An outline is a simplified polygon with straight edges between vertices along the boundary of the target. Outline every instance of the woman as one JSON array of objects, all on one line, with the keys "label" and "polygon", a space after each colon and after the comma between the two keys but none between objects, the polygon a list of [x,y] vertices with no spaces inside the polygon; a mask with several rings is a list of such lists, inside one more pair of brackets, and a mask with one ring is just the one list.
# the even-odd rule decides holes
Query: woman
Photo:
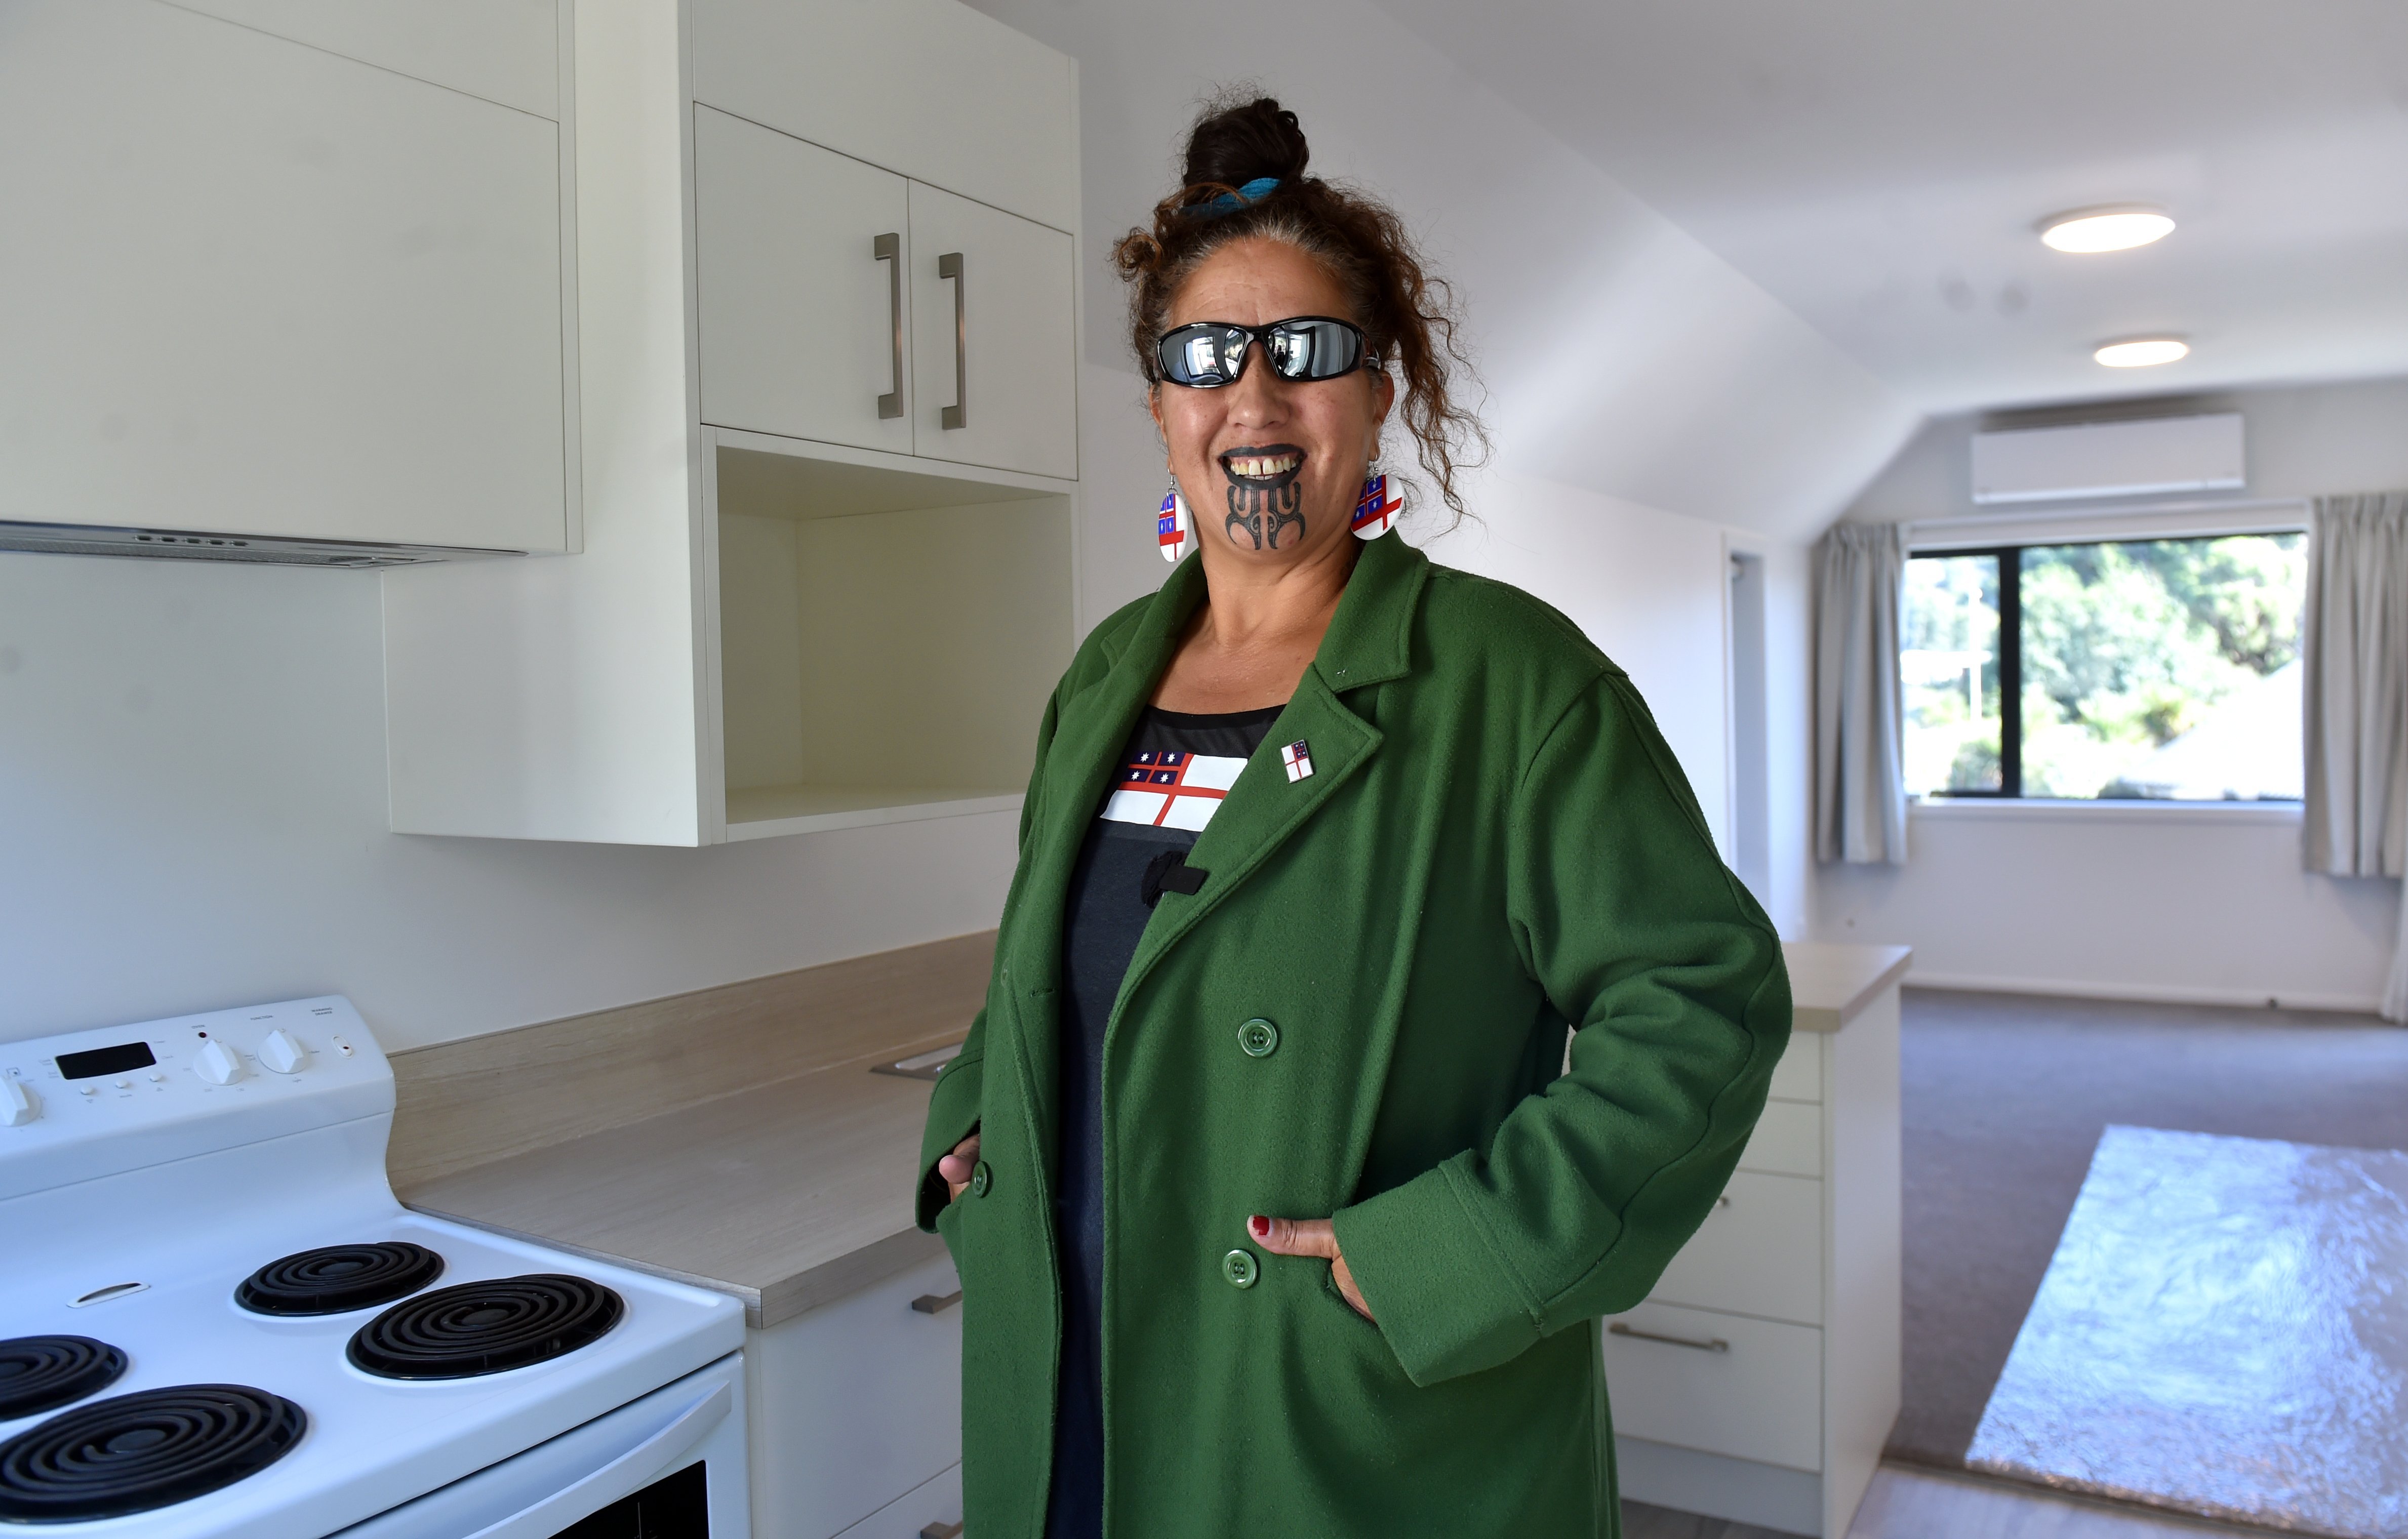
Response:
[{"label": "woman", "polygon": [[1512,587],[1438,567],[1384,529],[1394,506],[1369,479],[1402,377],[1404,426],[1444,500],[1456,508],[1452,441],[1477,429],[1447,396],[1452,335],[1398,220],[1360,194],[1306,176],[1307,148],[1294,116],[1261,99],[1207,116],[1191,135],[1183,187],[1116,251],[1133,288],[1133,336],[1175,483],[1161,538],[1182,560],[1161,590],[1103,620],[1080,649],[1045,713],[986,1007],[932,1094],[918,1217],[945,1236],[964,1280],[965,1517],[977,1535],[1604,1535],[1617,1525],[1598,1319],[1642,1298],[1729,1177],[1787,1036],[1789,1003],[1775,934],[1717,856],[1685,781],[1627,678],[1557,612]]}]

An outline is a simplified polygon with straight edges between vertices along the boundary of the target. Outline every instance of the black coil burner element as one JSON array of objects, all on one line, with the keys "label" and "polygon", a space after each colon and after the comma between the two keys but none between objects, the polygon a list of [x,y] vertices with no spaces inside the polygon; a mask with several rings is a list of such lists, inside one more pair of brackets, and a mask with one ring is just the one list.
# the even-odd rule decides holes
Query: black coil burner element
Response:
[{"label": "black coil burner element", "polygon": [[208,1493],[265,1469],[292,1449],[308,1425],[302,1408],[275,1394],[241,1386],[205,1383],[148,1390],[91,1403],[55,1417],[0,1445],[0,1522],[51,1523],[115,1518],[162,1507]]},{"label": "black coil burner element", "polygon": [[410,1298],[380,1315],[353,1334],[346,1352],[351,1361],[364,1371],[380,1376],[410,1379],[444,1379],[474,1376],[529,1365],[576,1350],[608,1332],[624,1313],[624,1302],[615,1291],[584,1278],[569,1275],[538,1274],[455,1285]]},{"label": "black coil burner element", "polygon": [[241,1284],[235,1298],[242,1307],[259,1313],[280,1316],[315,1316],[345,1312],[390,1303],[415,1292],[440,1276],[446,1264],[439,1254],[416,1244],[396,1241],[325,1247],[286,1256],[259,1269]]},{"label": "black coil burner element", "polygon": [[128,1361],[120,1349],[92,1338],[74,1335],[50,1335],[0,1340],[0,1421],[49,1411],[107,1388],[124,1373]]}]

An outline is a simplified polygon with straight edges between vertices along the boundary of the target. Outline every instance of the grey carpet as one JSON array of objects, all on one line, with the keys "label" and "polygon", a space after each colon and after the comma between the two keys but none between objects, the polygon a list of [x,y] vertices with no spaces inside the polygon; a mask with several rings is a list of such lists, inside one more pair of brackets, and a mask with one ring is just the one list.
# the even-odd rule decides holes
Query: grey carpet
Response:
[{"label": "grey carpet", "polygon": [[2362,1147],[2408,1148],[2408,1031],[2367,1018],[2317,1012],[2183,1006],[1907,990],[1903,1041],[1904,1403],[1887,1451],[1891,1459],[1960,1467],[1990,1392],[2039,1287],[2103,1128],[2111,1123]]}]

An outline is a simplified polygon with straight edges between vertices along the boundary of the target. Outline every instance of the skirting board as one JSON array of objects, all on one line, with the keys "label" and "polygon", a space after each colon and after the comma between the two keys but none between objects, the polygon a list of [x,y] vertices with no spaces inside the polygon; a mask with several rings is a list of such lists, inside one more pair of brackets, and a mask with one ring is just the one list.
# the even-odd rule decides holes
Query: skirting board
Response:
[{"label": "skirting board", "polygon": [[1660,1507],[1807,1536],[1820,1535],[1822,1523],[1822,1480],[1818,1475],[1617,1434],[1615,1445],[1617,1482],[1621,1497]]},{"label": "skirting board", "polygon": [[2025,976],[1991,976],[1927,971],[1919,965],[1906,981],[1908,989],[1917,988],[2155,1003],[2264,1007],[2272,1001],[2283,1008],[2372,1015],[2380,1004],[2376,996],[2280,990],[2272,993],[2243,989],[2039,978]]}]

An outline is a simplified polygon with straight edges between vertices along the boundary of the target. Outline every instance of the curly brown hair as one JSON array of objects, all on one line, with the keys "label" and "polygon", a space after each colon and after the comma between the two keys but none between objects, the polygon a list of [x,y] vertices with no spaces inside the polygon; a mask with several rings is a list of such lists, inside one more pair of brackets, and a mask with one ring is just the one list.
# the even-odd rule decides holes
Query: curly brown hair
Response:
[{"label": "curly brown hair", "polygon": [[[1371,350],[1403,377],[1402,419],[1416,441],[1419,462],[1459,520],[1465,511],[1455,483],[1457,470],[1488,447],[1477,414],[1453,398],[1455,386],[1471,377],[1471,365],[1459,345],[1452,288],[1428,271],[1398,213],[1357,188],[1305,174],[1310,150],[1296,114],[1270,98],[1236,93],[1209,104],[1191,129],[1185,151],[1182,187],[1154,207],[1151,230],[1132,228],[1113,248],[1114,265],[1130,287],[1130,338],[1142,375],[1156,389],[1162,382],[1155,349],[1177,291],[1208,257],[1233,242],[1254,237],[1284,241],[1321,264],[1347,292]],[[1278,185],[1254,201],[1242,201],[1239,189],[1266,178]],[[1215,199],[1225,200],[1220,210],[1205,211]]]}]

